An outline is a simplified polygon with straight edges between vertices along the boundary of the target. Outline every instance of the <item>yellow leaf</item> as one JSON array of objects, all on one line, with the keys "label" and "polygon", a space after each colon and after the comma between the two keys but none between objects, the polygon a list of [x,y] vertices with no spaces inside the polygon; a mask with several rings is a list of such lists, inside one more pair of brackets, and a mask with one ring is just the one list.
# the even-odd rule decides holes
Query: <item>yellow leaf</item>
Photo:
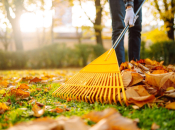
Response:
[{"label": "yellow leaf", "polygon": [[175,102],[174,102],[167,104],[165,107],[165,108],[170,109],[175,109]]},{"label": "yellow leaf", "polygon": [[43,109],[40,107],[35,103],[32,108],[33,113],[34,111],[34,116],[36,117],[40,117],[44,114],[45,110],[45,105]]}]

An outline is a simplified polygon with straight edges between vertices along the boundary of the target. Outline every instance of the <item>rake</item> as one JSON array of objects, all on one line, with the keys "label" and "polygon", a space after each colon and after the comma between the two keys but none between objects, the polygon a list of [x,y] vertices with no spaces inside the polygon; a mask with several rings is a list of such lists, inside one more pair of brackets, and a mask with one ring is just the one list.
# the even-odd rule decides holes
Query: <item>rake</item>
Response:
[{"label": "rake", "polygon": [[[130,26],[128,24],[123,30],[113,45],[111,49],[106,52],[86,66],[82,69],[65,83],[56,90],[53,92],[53,96],[58,97],[64,99],[70,99],[74,100],[90,102],[90,103],[94,103],[95,101],[103,103],[111,103],[119,101],[121,105],[122,104],[121,93],[120,93],[122,90],[123,98],[123,99],[126,105],[128,105],[126,97],[125,91],[122,80],[118,63],[115,51],[115,49],[122,38]],[[138,14],[145,0],[143,0],[142,4],[141,4],[136,13],[136,15]]]}]

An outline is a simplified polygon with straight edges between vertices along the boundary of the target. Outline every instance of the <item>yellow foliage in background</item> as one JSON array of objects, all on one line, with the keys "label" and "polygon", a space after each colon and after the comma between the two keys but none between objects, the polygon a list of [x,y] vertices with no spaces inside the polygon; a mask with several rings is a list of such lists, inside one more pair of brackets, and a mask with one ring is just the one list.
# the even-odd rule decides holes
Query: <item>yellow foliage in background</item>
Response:
[{"label": "yellow foliage in background", "polygon": [[153,30],[142,34],[143,37],[145,37],[145,40],[150,40],[154,43],[164,41],[168,41],[169,39],[167,35],[165,30],[160,30],[157,28]]}]

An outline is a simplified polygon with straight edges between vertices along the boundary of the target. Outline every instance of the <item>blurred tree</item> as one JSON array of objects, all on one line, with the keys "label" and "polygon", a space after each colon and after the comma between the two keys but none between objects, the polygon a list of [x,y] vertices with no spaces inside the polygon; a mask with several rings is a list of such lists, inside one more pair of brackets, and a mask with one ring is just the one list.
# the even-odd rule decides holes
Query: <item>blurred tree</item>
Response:
[{"label": "blurred tree", "polygon": [[[166,28],[168,38],[174,40],[174,35],[175,25],[174,21],[175,17],[175,0],[149,0],[151,6],[152,4],[156,9],[156,11],[154,10],[152,10],[156,12],[154,12],[156,18],[158,16],[160,19],[164,21],[164,24]],[[157,11],[158,13],[160,15],[157,15]]]},{"label": "blurred tree", "polygon": [[20,26],[20,21],[21,15],[25,12],[29,12],[26,7],[31,4],[36,4],[37,6],[38,2],[39,1],[41,4],[40,3],[41,7],[42,8],[44,4],[44,0],[5,0],[0,0],[1,9],[0,7],[0,9],[4,11],[4,13],[11,24],[12,26],[13,33],[16,49],[17,50],[21,51],[22,50],[23,50],[22,36]]},{"label": "blurred tree", "polygon": [[[15,42],[16,50],[23,50],[23,47],[21,34],[20,23],[20,18],[23,12],[24,8],[23,4],[24,0],[14,0],[9,3],[9,0],[2,0],[3,6],[4,6],[7,17],[12,26],[14,38]],[[12,10],[15,15],[15,18],[12,17],[12,14],[11,16]]]},{"label": "blurred tree", "polygon": [[[102,28],[103,30],[102,21],[102,17],[103,17],[102,13],[104,9],[105,3],[106,5],[107,0],[90,0],[94,2],[96,11],[95,14],[96,14],[95,16],[95,20],[93,20],[89,17],[85,11],[84,12],[85,14],[88,18],[93,24],[93,26],[95,33],[96,39],[96,43],[99,44],[103,45],[102,38]],[[82,2],[86,2],[86,0],[79,0],[80,5],[83,10],[82,3]]]},{"label": "blurred tree", "polygon": [[6,52],[7,50],[9,45],[10,45],[12,37],[11,39],[11,29],[8,27],[6,22],[4,23],[6,27],[7,28],[3,29],[1,27],[0,32],[0,41],[2,44],[5,50]]}]

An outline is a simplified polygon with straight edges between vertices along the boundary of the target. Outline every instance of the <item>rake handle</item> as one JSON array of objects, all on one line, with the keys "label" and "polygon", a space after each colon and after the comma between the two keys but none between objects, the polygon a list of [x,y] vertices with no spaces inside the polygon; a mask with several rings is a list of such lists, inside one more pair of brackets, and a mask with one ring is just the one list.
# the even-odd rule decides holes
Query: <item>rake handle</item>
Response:
[{"label": "rake handle", "polygon": [[[121,40],[125,34],[129,27],[129,25],[127,25],[123,30],[113,45],[112,48],[115,49],[118,45]],[[143,1],[135,14],[136,15],[138,15],[139,11],[141,10],[142,6],[146,0],[143,0]]]}]

